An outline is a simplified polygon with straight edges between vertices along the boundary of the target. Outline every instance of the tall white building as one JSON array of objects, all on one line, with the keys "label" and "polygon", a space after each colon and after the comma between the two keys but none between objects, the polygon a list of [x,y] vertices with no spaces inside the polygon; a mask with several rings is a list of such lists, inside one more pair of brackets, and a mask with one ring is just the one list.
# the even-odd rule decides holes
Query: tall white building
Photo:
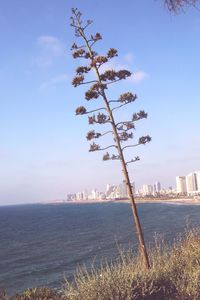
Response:
[{"label": "tall white building", "polygon": [[112,194],[114,190],[115,187],[113,185],[107,184],[106,189],[106,197],[110,198],[108,197],[112,198],[113,195]]},{"label": "tall white building", "polygon": [[148,196],[153,195],[153,186],[151,185],[143,185],[142,188],[142,192],[143,196]]},{"label": "tall white building", "polygon": [[161,190],[161,186],[160,182],[156,181],[155,184],[155,188],[157,193],[159,194]]},{"label": "tall white building", "polygon": [[185,194],[187,192],[186,181],[186,176],[177,176],[176,179],[176,192],[180,194]]},{"label": "tall white building", "polygon": [[200,171],[196,171],[191,173],[186,176],[186,186],[188,195],[192,195],[199,194],[200,192]]}]

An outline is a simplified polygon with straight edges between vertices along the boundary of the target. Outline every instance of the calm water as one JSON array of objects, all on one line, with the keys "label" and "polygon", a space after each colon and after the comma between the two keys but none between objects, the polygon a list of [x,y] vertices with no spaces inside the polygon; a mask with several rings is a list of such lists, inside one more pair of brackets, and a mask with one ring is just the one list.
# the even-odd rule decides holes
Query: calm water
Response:
[{"label": "calm water", "polygon": [[[88,204],[78,205],[74,204],[46,205],[27,205],[4,207],[0,207],[0,287],[5,287],[10,294],[16,291],[22,291],[28,287],[41,286],[47,286],[60,288],[63,281],[64,273],[68,278],[72,278],[72,274],[77,266],[83,264],[90,265],[95,259],[96,265],[104,258],[110,259],[115,257],[118,253],[117,244],[124,248],[132,246],[136,248],[136,242],[133,230],[133,224],[131,212],[129,204],[123,203],[106,203],[104,204]],[[192,221],[193,225],[200,225],[200,206],[164,204],[139,204],[138,207],[147,243],[152,242],[154,233],[155,232],[162,234],[168,241],[172,241],[178,232],[183,231],[188,220]]]}]

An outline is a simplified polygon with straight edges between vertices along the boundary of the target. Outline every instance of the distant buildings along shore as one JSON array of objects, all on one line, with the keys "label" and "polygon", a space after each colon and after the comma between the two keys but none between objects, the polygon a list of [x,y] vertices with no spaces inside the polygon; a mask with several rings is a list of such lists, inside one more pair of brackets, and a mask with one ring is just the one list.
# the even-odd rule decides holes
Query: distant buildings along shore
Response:
[{"label": "distant buildings along shore", "polygon": [[[168,197],[180,197],[187,196],[191,197],[195,196],[200,195],[200,171],[192,172],[185,176],[176,176],[176,190],[171,187],[167,189],[162,188],[160,182],[156,181],[154,185],[147,184],[143,184],[141,188],[137,190],[135,188],[135,184],[136,183],[132,182],[132,190],[135,197],[151,198]],[[100,192],[95,188],[89,192],[86,190],[79,192],[67,195],[67,200],[70,201],[98,200],[124,199],[128,199],[127,191],[127,187],[125,181],[124,181],[118,185],[107,184],[104,192]]]},{"label": "distant buildings along shore", "polygon": [[196,172],[192,172],[185,176],[177,176],[176,179],[176,186],[177,192],[178,194],[191,196],[200,195],[200,171],[194,171]]}]

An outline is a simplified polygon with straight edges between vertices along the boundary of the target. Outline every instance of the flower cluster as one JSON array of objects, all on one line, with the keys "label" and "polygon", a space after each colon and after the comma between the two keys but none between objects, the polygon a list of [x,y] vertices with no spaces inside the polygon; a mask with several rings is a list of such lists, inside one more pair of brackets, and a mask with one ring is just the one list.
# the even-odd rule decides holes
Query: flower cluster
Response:
[{"label": "flower cluster", "polygon": [[101,95],[103,90],[107,88],[106,84],[96,83],[94,84],[93,84],[90,88],[85,94],[85,98],[86,100],[90,100],[94,98],[96,99],[100,96],[98,95]]},{"label": "flower cluster", "polygon": [[79,66],[76,70],[77,75],[82,75],[84,73],[88,73],[91,69],[91,67],[85,66]]},{"label": "flower cluster", "polygon": [[111,160],[119,160],[120,158],[120,156],[118,155],[114,155],[114,153],[111,157],[110,155],[107,151],[106,154],[103,155],[103,159],[104,161]]},{"label": "flower cluster", "polygon": [[96,151],[100,149],[100,146],[98,144],[94,143],[90,145],[89,153],[90,152]]},{"label": "flower cluster", "polygon": [[73,43],[71,47],[71,51],[72,50],[78,49],[78,47],[76,43]]},{"label": "flower cluster", "polygon": [[95,66],[99,67],[103,64],[107,62],[108,60],[106,56],[95,56],[92,61],[91,66],[95,67],[93,66]]},{"label": "flower cluster", "polygon": [[108,52],[107,53],[107,58],[112,58],[116,56],[118,56],[118,51],[114,48],[110,48]]},{"label": "flower cluster", "polygon": [[86,100],[97,99],[99,97],[99,93],[97,93],[97,92],[90,89],[91,90],[88,90],[85,94],[85,98]]},{"label": "flower cluster", "polygon": [[99,138],[101,135],[101,133],[97,133],[93,130],[94,131],[89,131],[87,134],[86,138],[87,140],[91,140],[97,138]]},{"label": "flower cluster", "polygon": [[81,106],[79,107],[77,107],[76,112],[75,110],[76,115],[81,115],[86,114],[87,111],[85,107]]},{"label": "flower cluster", "polygon": [[100,79],[103,81],[114,81],[123,79],[127,79],[126,78],[131,76],[131,72],[127,70],[121,70],[117,71],[113,70],[108,70],[106,71],[100,75]]},{"label": "flower cluster", "polygon": [[148,114],[146,113],[144,112],[146,111],[140,111],[140,112],[133,114],[132,119],[132,121],[137,121],[143,118],[147,118]]},{"label": "flower cluster", "polygon": [[137,95],[135,94],[130,93],[132,92],[126,92],[128,93],[121,94],[119,98],[120,102],[124,102],[128,103],[133,102],[137,99]]},{"label": "flower cluster", "polygon": [[73,78],[72,83],[73,86],[76,87],[81,84],[82,84],[84,80],[84,76],[82,74],[81,76],[77,76]]},{"label": "flower cluster", "polygon": [[98,114],[96,117],[95,114],[93,116],[89,116],[88,118],[89,124],[95,124],[93,123],[103,124],[108,123],[110,119],[108,118],[110,117],[102,113],[98,113]]},{"label": "flower cluster", "polygon": [[96,33],[95,36],[91,35],[91,38],[93,41],[97,41],[102,39],[102,37],[100,33]]},{"label": "flower cluster", "polygon": [[123,122],[122,125],[121,125],[116,128],[120,131],[122,130],[126,130],[126,131],[131,129],[135,129],[135,125],[130,121],[131,122]]},{"label": "flower cluster", "polygon": [[86,53],[84,49],[82,48],[81,48],[77,50],[72,53],[73,58],[74,58],[77,59],[75,58],[85,57],[85,53]]},{"label": "flower cluster", "polygon": [[146,136],[144,136],[140,137],[138,143],[141,144],[146,144],[146,143],[151,141],[151,137],[148,135]]},{"label": "flower cluster", "polygon": [[133,133],[131,132],[132,133],[128,133],[125,131],[119,134],[119,136],[120,140],[123,141],[127,141],[128,139],[132,139],[133,137]]}]

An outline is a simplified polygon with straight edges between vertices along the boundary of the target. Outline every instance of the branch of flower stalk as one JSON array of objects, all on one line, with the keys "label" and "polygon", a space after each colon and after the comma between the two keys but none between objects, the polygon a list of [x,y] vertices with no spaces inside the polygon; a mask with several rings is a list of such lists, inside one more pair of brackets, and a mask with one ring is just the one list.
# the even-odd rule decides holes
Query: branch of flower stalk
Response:
[{"label": "branch of flower stalk", "polygon": [[110,146],[103,148],[97,148],[93,150],[92,150],[90,147],[89,152],[100,151],[108,149],[113,147],[116,148],[118,147],[115,145],[110,145]]},{"label": "branch of flower stalk", "polygon": [[130,161],[126,162],[126,166],[127,165],[129,164],[140,160],[139,156],[136,156],[135,159],[131,159]]},{"label": "branch of flower stalk", "polygon": [[103,107],[95,110],[87,111],[86,114],[87,114],[98,111],[102,110],[106,110],[107,109]]},{"label": "branch of flower stalk", "polygon": [[139,146],[141,144],[139,143],[132,145],[128,145],[122,148],[122,151],[127,148]]},{"label": "branch of flower stalk", "polygon": [[131,120],[129,121],[123,121],[116,124],[116,128],[118,125],[122,125],[127,126],[126,124],[130,123],[131,124],[135,123]]},{"label": "branch of flower stalk", "polygon": [[96,139],[106,135],[107,134],[112,133],[113,135],[113,132],[112,131],[108,131],[103,133],[96,132],[93,130],[88,132],[86,137],[88,141],[89,140]]},{"label": "branch of flower stalk", "polygon": [[112,113],[115,109],[118,109],[129,103],[132,103],[130,102],[126,102],[118,106],[113,108],[112,110],[111,108]]},{"label": "branch of flower stalk", "polygon": [[139,145],[144,145],[149,142],[151,141],[151,137],[147,135],[148,136],[144,136],[140,137],[138,143],[133,145],[128,145],[122,148],[122,151],[127,148],[131,147],[135,147]]},{"label": "branch of flower stalk", "polygon": [[87,84],[94,83],[98,83],[98,81],[96,80],[91,80],[93,81],[82,82],[78,85]]},{"label": "branch of flower stalk", "polygon": [[126,125],[126,123],[135,123],[135,122],[140,120],[144,118],[145,117],[138,117],[138,119],[127,121],[123,121],[116,124],[116,126],[121,125],[119,124]]}]

